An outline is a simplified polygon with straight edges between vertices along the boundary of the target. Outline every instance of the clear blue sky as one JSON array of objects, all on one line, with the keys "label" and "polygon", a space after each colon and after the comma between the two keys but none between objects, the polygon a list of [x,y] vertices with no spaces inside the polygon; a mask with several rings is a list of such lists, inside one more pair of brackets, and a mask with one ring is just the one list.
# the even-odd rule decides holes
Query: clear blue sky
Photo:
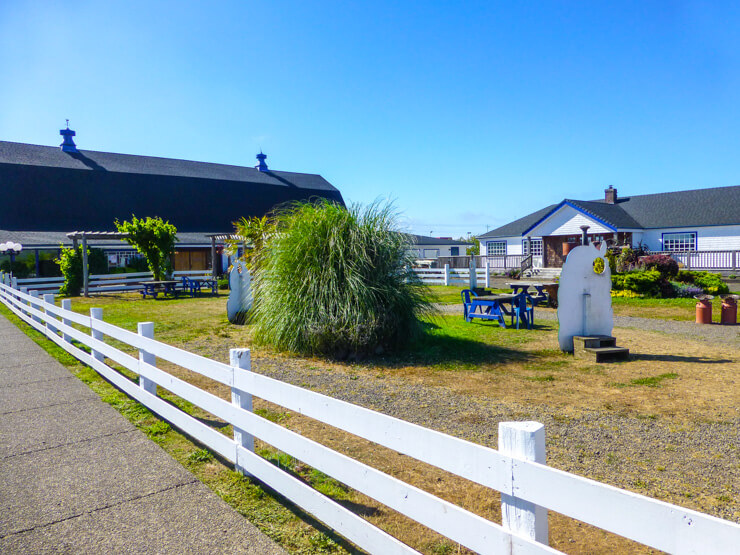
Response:
[{"label": "clear blue sky", "polygon": [[394,198],[409,231],[438,236],[477,234],[564,198],[600,198],[606,185],[614,184],[622,195],[740,184],[740,4],[677,2],[388,2],[188,2],[184,1],[68,2],[0,1],[0,139],[57,146],[65,118],[70,118],[79,148],[254,166],[254,155],[262,147],[272,169],[319,173],[340,189],[347,201],[366,203],[379,197]]}]

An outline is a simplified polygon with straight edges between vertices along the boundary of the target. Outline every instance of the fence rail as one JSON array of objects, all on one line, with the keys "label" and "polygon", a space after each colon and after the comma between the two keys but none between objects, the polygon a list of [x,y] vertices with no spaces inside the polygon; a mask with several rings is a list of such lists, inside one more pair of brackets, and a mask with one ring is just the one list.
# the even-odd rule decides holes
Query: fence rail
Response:
[{"label": "fence rail", "polygon": [[689,270],[704,270],[727,271],[737,272],[740,262],[740,251],[730,250],[724,251],[693,251],[683,252],[661,251],[651,251],[650,254],[661,254],[668,255]]},{"label": "fence rail", "polygon": [[442,268],[446,265],[453,269],[468,269],[471,258],[475,259],[476,267],[481,268],[487,263],[490,268],[501,269],[514,269],[519,268],[524,257],[523,255],[510,255],[488,256],[474,255],[476,256],[460,256],[438,257],[435,263],[438,268]]},{"label": "fence rail", "polygon": [[[153,274],[149,272],[135,272],[137,273],[89,275],[89,293],[97,293],[136,290],[141,289],[139,282],[153,279]],[[37,290],[44,293],[58,293],[64,282],[64,277],[43,277],[41,278],[28,278],[18,279],[18,285]],[[177,271],[173,272],[175,279],[184,276],[211,276],[211,270],[193,270],[191,271]]]},{"label": "fence rail", "polygon": [[[238,470],[257,478],[359,546],[372,553],[414,553],[412,549],[254,453],[254,436],[264,441],[470,549],[483,553],[559,553],[547,546],[546,508],[671,553],[729,553],[740,544],[740,525],[626,491],[548,467],[544,463],[544,429],[537,423],[500,423],[499,451],[460,439],[252,372],[249,349],[232,349],[230,364],[224,364],[154,340],[152,323],[139,323],[138,333],[119,328],[102,320],[102,309],[92,309],[89,317],[72,311],[70,300],[63,300],[61,308],[54,304],[54,296],[20,292],[17,281],[2,275],[0,299],[15,314],[84,363],[90,365],[108,381],[232,463]],[[447,471],[502,493],[502,525],[494,523],[252,413],[252,394],[259,397]],[[156,396],[158,385],[234,426],[234,438],[228,437]],[[157,368],[158,357],[231,387],[231,403]],[[105,363],[107,358],[140,375],[138,385]],[[122,342],[139,351],[138,359],[105,342],[105,336]],[[533,444],[537,453],[527,454]],[[88,346],[90,354],[78,346]]]}]

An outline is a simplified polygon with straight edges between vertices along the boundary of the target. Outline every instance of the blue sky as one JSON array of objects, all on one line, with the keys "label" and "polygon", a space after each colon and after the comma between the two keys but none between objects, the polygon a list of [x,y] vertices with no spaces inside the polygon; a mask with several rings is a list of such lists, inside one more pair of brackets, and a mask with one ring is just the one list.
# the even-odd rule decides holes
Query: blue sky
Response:
[{"label": "blue sky", "polygon": [[624,195],[740,184],[740,101],[740,4],[677,2],[502,3],[498,2],[136,2],[0,2],[0,139],[58,146],[58,131],[69,117],[79,148],[252,166],[256,152],[263,148],[272,169],[320,173],[342,191],[346,201],[366,203],[379,198],[393,198],[408,230],[438,236],[478,234],[564,198],[597,199],[611,183]]}]

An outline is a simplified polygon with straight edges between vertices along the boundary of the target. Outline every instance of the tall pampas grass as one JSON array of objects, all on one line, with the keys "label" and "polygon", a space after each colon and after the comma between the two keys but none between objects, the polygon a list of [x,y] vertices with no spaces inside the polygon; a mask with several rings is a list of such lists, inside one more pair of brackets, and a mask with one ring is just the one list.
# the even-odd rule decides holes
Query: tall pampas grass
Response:
[{"label": "tall pampas grass", "polygon": [[432,311],[426,288],[411,269],[412,258],[407,236],[398,232],[398,214],[389,203],[376,202],[368,206],[353,205],[349,208],[327,201],[293,205],[276,213],[272,220],[272,230],[266,234],[264,244],[253,258],[254,273],[253,286],[255,304],[252,313],[256,340],[280,349],[305,354],[322,354],[341,358],[366,355],[399,348],[420,332],[420,318]]}]

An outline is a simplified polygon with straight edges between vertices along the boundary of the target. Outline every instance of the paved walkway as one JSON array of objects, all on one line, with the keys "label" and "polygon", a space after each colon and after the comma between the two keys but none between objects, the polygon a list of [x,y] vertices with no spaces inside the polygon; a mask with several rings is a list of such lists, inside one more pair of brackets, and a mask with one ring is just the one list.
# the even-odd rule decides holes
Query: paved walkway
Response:
[{"label": "paved walkway", "polygon": [[262,554],[285,553],[281,549],[107,404],[5,318],[0,315],[0,553],[99,553],[122,552],[153,553],[247,553]]}]

